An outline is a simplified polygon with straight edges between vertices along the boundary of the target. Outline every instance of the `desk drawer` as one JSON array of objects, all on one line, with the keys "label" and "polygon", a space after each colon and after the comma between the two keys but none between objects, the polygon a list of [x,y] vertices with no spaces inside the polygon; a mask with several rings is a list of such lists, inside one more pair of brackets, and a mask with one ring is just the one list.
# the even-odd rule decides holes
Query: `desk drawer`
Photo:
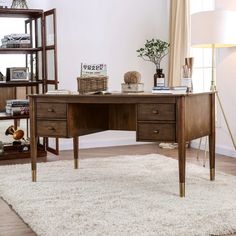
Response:
[{"label": "desk drawer", "polygon": [[137,140],[140,141],[175,141],[176,134],[175,129],[175,124],[173,123],[169,124],[157,123],[138,123],[137,128]]},{"label": "desk drawer", "polygon": [[62,137],[66,137],[68,136],[67,131],[67,125],[66,121],[50,121],[38,120],[37,123],[37,136],[48,137],[55,137],[59,136]]},{"label": "desk drawer", "polygon": [[52,118],[61,119],[66,118],[67,112],[67,108],[66,104],[54,103],[38,103],[37,106],[37,112],[36,116],[39,118]]},{"label": "desk drawer", "polygon": [[138,104],[138,120],[148,121],[161,120],[174,121],[175,119],[175,104]]}]

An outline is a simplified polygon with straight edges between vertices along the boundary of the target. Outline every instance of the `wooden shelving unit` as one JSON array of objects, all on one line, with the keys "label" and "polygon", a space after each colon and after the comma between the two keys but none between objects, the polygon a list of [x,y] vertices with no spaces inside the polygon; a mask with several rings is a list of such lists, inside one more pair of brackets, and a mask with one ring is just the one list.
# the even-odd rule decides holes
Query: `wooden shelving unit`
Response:
[{"label": "wooden shelving unit", "polygon": [[35,53],[43,50],[41,49],[43,48],[0,48],[0,54],[30,54]]},{"label": "wooden shelving unit", "polygon": [[[0,112],[0,121],[8,120],[12,120],[15,129],[20,120],[27,119],[29,122],[29,115],[24,115],[12,116],[4,112],[5,106],[5,101],[9,99],[18,99],[17,94],[18,88],[25,90],[25,99],[29,95],[43,93],[47,92],[49,85],[57,88],[58,81],[57,78],[57,50],[55,9],[45,12],[40,9],[18,9],[0,8],[0,18],[15,18],[16,20],[19,18],[24,18],[25,25],[21,28],[25,29],[25,33],[30,34],[30,38],[31,40],[29,48],[0,48],[0,55],[10,55],[12,56],[20,54],[25,55],[25,65],[29,70],[29,80],[25,81],[0,81]],[[30,151],[22,151],[20,148],[13,145],[4,145],[4,153],[0,157],[0,161],[3,160],[26,158],[30,158]],[[44,143],[38,145],[38,149],[37,151],[38,157],[42,157],[46,156],[46,144],[44,139]],[[47,27],[52,27],[50,34],[53,32],[54,38],[53,42],[48,43]],[[54,53],[53,64],[49,64],[52,60],[47,58],[49,51]],[[49,69],[53,68],[54,78],[51,77],[52,73]],[[29,132],[29,125],[27,122],[27,135]],[[15,67],[10,64],[6,67]],[[47,20],[48,16],[52,19]],[[15,32],[9,32],[10,35]],[[0,30],[1,32],[1,25]]]}]

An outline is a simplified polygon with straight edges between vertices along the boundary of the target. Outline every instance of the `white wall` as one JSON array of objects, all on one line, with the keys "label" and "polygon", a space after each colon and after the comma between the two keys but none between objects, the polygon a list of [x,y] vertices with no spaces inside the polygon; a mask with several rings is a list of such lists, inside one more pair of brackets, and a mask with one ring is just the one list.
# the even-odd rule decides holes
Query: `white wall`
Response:
[{"label": "white wall", "polygon": [[48,9],[49,7],[49,1],[47,0],[27,0],[26,3],[27,1],[28,8],[33,9]]},{"label": "white wall", "polygon": [[[236,122],[235,124],[236,116],[236,85],[236,72],[235,68],[236,54],[236,47],[233,48],[221,49],[218,51],[217,72],[217,86],[225,111],[229,123],[234,137],[236,141]],[[217,144],[216,142],[217,147],[228,152],[229,155],[236,157],[236,152],[233,147],[228,131],[224,122],[223,118],[221,118],[221,126],[223,127],[217,129]],[[221,0],[216,0],[216,9],[221,10],[232,10],[236,11],[236,0],[229,0],[225,1]]]},{"label": "white wall", "polygon": [[80,72],[80,62],[105,63],[108,65],[109,81],[109,90],[120,90],[120,85],[123,80],[123,74],[129,70],[137,70],[141,72],[143,81],[145,84],[145,88],[150,90],[153,84],[154,65],[143,61],[137,57],[136,50],[142,46],[147,38],[157,37],[166,40],[168,37],[168,16],[167,1],[163,0],[149,0],[148,3],[144,0],[111,0],[113,1],[105,0],[71,0],[69,5],[67,1],[63,0],[59,1],[50,1],[50,7],[57,8],[58,32],[58,46],[59,72],[60,88],[65,88],[73,90],[77,90],[77,83],[76,78]]},{"label": "white wall", "polygon": [[[42,6],[41,1],[29,0],[28,4],[37,8],[56,8],[57,12],[58,46],[58,50],[59,88],[67,89],[77,91],[77,78],[80,73],[80,62],[95,63],[106,63],[108,67],[109,81],[109,91],[119,90],[123,79],[123,74],[130,70],[138,70],[142,75],[142,81],[144,82],[146,90],[151,90],[153,83],[153,75],[155,72],[155,66],[137,57],[136,50],[143,46],[146,39],[157,38],[168,40],[169,0],[111,0],[76,0],[44,1]],[[135,137],[134,132],[109,132],[105,132],[86,136],[81,138],[81,147],[118,145],[135,144]],[[72,147],[71,143],[64,139],[61,143],[61,147],[65,149]],[[167,73],[167,63],[165,60],[162,66]]]}]

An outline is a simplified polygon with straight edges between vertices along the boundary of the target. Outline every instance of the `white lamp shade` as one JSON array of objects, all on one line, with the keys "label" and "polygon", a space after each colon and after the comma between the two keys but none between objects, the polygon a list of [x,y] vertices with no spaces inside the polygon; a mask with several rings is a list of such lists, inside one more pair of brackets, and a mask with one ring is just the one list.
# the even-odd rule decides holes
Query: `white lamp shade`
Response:
[{"label": "white lamp shade", "polygon": [[236,46],[236,11],[226,11],[220,10],[222,11],[208,11],[196,13],[191,16],[191,43],[192,47],[211,48],[213,44],[216,48],[225,47],[231,47]]}]

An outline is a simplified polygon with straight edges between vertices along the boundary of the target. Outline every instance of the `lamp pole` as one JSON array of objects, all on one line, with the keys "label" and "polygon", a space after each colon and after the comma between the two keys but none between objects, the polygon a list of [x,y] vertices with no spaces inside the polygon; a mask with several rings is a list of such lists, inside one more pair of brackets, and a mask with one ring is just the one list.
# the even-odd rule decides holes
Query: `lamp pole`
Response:
[{"label": "lamp pole", "polygon": [[220,108],[222,112],[226,125],[229,133],[235,150],[236,150],[236,143],[234,139],[233,135],[228,122],[224,109],[220,98],[216,87],[216,49],[215,44],[212,44],[212,77],[210,90],[214,92],[216,92],[216,96],[219,103]]}]

